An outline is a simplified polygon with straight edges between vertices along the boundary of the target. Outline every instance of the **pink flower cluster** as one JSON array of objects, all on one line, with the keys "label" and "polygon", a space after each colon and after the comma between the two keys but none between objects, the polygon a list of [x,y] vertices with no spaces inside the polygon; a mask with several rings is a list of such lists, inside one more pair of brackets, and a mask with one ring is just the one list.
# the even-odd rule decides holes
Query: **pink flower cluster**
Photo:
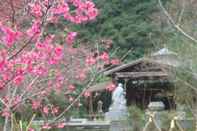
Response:
[{"label": "pink flower cluster", "polygon": [[37,1],[36,3],[30,4],[31,9],[31,13],[36,17],[38,18],[42,16],[43,12],[42,14],[42,8],[41,3],[40,5]]},{"label": "pink flower cluster", "polygon": [[41,22],[37,20],[35,20],[32,25],[27,31],[26,34],[30,37],[36,36],[34,37],[37,38],[38,38],[39,34],[40,36],[41,30]]},{"label": "pink flower cluster", "polygon": [[111,83],[106,86],[106,90],[111,92],[112,91],[116,88],[116,85],[113,83]]},{"label": "pink flower cluster", "polygon": [[[42,4],[38,1],[34,3],[29,4],[31,10],[31,14],[36,18],[39,19],[44,15],[43,11],[44,13],[46,10],[50,12],[51,16],[51,19],[49,20],[53,20],[58,18],[62,16],[64,16],[65,19],[74,23],[79,24],[83,22],[87,22],[88,21],[93,20],[97,17],[98,13],[98,9],[96,8],[94,3],[90,0],[82,1],[84,0],[69,0],[65,1],[57,1],[55,5],[51,7],[50,7],[50,3],[49,1],[43,3],[45,4]],[[70,6],[74,6],[75,8],[76,9],[71,9]],[[50,8],[50,10],[49,11],[49,6]]]},{"label": "pink flower cluster", "polygon": [[[61,114],[60,109],[57,104],[51,104],[50,102],[46,102],[46,98],[52,93],[63,95],[65,98],[66,103],[71,104],[70,103],[74,102],[77,88],[74,83],[85,81],[88,77],[91,68],[98,64],[98,68],[106,64],[117,64],[119,60],[111,60],[108,52],[99,52],[97,56],[93,54],[90,50],[86,50],[87,47],[81,47],[77,49],[72,46],[75,41],[78,34],[76,32],[68,31],[64,39],[64,43],[58,41],[59,34],[55,34],[53,35],[47,32],[47,26],[53,22],[52,20],[58,21],[60,17],[64,17],[68,21],[77,24],[94,20],[98,14],[98,10],[91,0],[35,0],[28,3],[27,19],[25,18],[24,22],[21,25],[15,24],[20,22],[5,21],[0,23],[0,43],[2,44],[0,50],[0,95],[2,104],[1,115],[6,118],[10,117],[12,113],[16,111],[24,103],[31,106],[32,110],[41,112],[46,117],[53,117]],[[52,125],[45,123],[42,128],[45,129],[50,129],[53,127],[62,128],[66,125],[63,123],[59,123]],[[83,95],[87,97],[91,96],[91,92],[85,92]],[[113,90],[114,86],[110,85],[107,90]],[[34,129],[30,127],[29,131],[33,131]],[[77,106],[81,105],[78,102]]]},{"label": "pink flower cluster", "polygon": [[70,4],[76,7],[76,8],[73,12],[75,13],[68,13],[69,8],[67,7],[69,6],[64,6],[66,7],[61,10],[65,9],[66,11],[64,13],[64,18],[74,23],[79,24],[83,22],[86,22],[90,20],[94,20],[97,16],[98,14],[98,10],[99,9],[95,8],[95,4],[91,1],[89,0],[85,1],[81,0],[68,0],[68,5]]},{"label": "pink flower cluster", "polygon": [[22,35],[23,34],[19,31],[14,31],[13,29],[6,26],[0,25],[0,29],[3,33],[3,35],[1,39],[4,44],[8,47],[10,47],[18,41],[16,40],[19,40]]},{"label": "pink flower cluster", "polygon": [[107,53],[109,52],[102,52],[99,56],[93,57],[95,56],[91,56],[91,55],[86,57],[86,64],[89,65],[95,65],[97,62],[97,64],[100,63],[100,62],[105,64],[106,65],[111,65],[109,64],[116,65],[117,65],[121,63],[119,59],[116,58],[112,59],[111,59],[109,54]]},{"label": "pink flower cluster", "polygon": [[2,101],[7,104],[1,111],[1,116],[6,117],[10,117],[11,115],[9,107],[8,103],[9,104],[14,108],[19,106],[22,100],[20,96],[18,95],[17,95],[12,98],[14,99],[11,99],[7,96],[3,97]]},{"label": "pink flower cluster", "polygon": [[71,45],[72,45],[77,35],[77,33],[75,32],[69,32],[67,35],[66,40],[66,44]]},{"label": "pink flower cluster", "polygon": [[59,128],[60,129],[65,127],[66,123],[64,122],[60,122],[55,124],[51,125],[53,124],[50,125],[49,123],[45,123],[42,127],[42,129],[49,129],[47,130],[54,128]]}]

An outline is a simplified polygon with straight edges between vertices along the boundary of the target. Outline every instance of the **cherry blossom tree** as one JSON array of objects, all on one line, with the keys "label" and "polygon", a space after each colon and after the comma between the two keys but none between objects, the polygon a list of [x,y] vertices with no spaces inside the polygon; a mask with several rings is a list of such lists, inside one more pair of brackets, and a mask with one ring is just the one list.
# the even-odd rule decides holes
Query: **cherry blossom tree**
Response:
[{"label": "cherry blossom tree", "polygon": [[[0,11],[1,9],[0,18],[0,88],[1,116],[5,118],[4,131],[9,130],[10,122],[13,113],[21,109],[22,106],[28,102],[31,104],[32,110],[40,110],[45,118],[52,116],[52,120],[50,122],[46,122],[43,126],[44,129],[49,129],[53,127],[60,128],[64,127],[64,123],[55,123],[56,121],[61,119],[66,112],[75,104],[77,103],[80,97],[84,95],[88,97],[91,94],[85,90],[93,83],[95,78],[100,72],[104,64],[117,64],[120,62],[116,59],[110,59],[108,52],[98,52],[96,49],[96,54],[86,47],[80,44],[79,48],[74,48],[75,40],[77,39],[78,33],[63,29],[61,34],[54,34],[47,33],[47,28],[49,24],[58,24],[62,18],[66,21],[76,24],[84,23],[95,20],[99,12],[94,3],[90,0],[10,0],[0,0]],[[53,105],[44,101],[52,92],[59,94],[63,93],[66,97],[65,101],[68,101],[69,105],[66,105],[64,109],[60,111],[58,105]],[[86,87],[74,98],[70,96],[76,89],[74,82],[86,83]],[[63,38],[63,44],[59,43],[59,35]]]}]

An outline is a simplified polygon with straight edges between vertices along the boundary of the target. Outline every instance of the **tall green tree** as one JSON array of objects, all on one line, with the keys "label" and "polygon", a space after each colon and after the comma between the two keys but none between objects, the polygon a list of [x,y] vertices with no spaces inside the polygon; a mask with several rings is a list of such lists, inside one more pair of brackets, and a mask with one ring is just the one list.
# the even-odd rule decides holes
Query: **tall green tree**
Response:
[{"label": "tall green tree", "polygon": [[75,25],[75,29],[81,33],[81,37],[84,41],[91,40],[93,41],[104,38],[109,38],[113,40],[113,49],[119,47],[121,48],[117,53],[118,56],[121,56],[130,49],[132,49],[132,53],[129,53],[127,60],[134,59],[142,56],[153,48],[156,42],[160,36],[160,32],[159,27],[157,27],[153,20],[153,14],[158,11],[157,4],[158,4],[156,0],[94,0],[94,1],[100,10],[100,14],[97,20],[91,23],[84,24],[77,27]]}]

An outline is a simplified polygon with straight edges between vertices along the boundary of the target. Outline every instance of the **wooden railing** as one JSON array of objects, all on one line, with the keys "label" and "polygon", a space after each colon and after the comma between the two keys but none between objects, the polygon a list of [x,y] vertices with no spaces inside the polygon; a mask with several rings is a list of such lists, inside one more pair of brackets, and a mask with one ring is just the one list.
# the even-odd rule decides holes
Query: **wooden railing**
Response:
[{"label": "wooden railing", "polygon": [[152,130],[161,131],[162,131],[157,123],[155,119],[155,113],[150,113],[149,116],[148,122],[146,123],[144,128],[143,131],[152,131],[150,130],[154,131]]},{"label": "wooden railing", "polygon": [[[144,128],[143,131],[162,131],[161,127],[160,127],[156,121],[155,117],[155,113],[151,113],[150,115],[149,113],[149,119],[147,123],[146,123]],[[178,118],[176,117],[175,117],[171,120],[170,124],[170,128],[166,131],[188,131],[182,127],[180,123]]]}]

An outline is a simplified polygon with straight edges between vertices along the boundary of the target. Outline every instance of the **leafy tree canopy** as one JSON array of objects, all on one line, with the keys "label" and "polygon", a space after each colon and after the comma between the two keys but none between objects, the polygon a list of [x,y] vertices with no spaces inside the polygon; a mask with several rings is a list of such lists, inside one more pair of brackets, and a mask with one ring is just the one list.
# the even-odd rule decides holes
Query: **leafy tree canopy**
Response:
[{"label": "leafy tree canopy", "polygon": [[93,42],[100,39],[105,38],[109,38],[113,40],[113,49],[120,47],[120,50],[116,53],[119,57],[126,53],[129,49],[133,49],[131,54],[130,52],[127,60],[131,59],[135,59],[142,56],[153,48],[155,43],[157,43],[160,33],[159,27],[153,22],[153,18],[152,14],[158,11],[157,4],[158,4],[156,0],[94,0],[94,1],[100,10],[100,14],[96,21],[78,26],[73,28],[81,33],[81,38],[85,41],[91,40]]}]

